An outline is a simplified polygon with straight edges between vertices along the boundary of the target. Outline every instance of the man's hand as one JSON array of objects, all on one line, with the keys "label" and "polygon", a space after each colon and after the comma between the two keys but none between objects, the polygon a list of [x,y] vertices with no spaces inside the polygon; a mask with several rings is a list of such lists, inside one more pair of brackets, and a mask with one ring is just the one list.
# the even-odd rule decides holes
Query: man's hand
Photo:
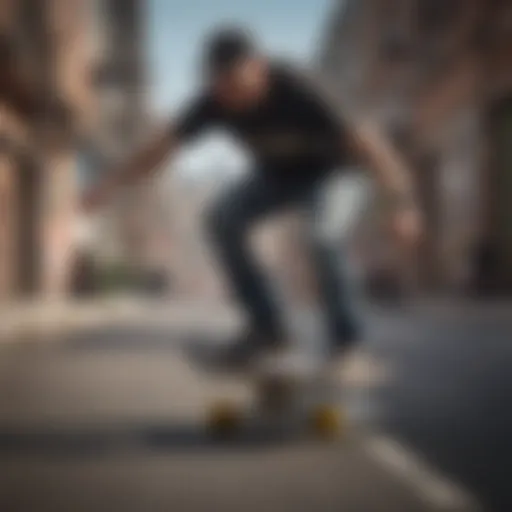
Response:
[{"label": "man's hand", "polygon": [[372,170],[384,193],[390,199],[391,225],[394,234],[402,245],[409,247],[416,245],[422,235],[423,226],[421,213],[417,207],[410,169],[393,146],[373,123],[353,123],[349,132],[353,150],[360,158]]},{"label": "man's hand", "polygon": [[108,195],[103,187],[99,186],[90,189],[82,196],[80,205],[81,209],[84,213],[91,214],[103,206],[107,199]]},{"label": "man's hand", "polygon": [[391,226],[393,233],[400,245],[407,249],[415,248],[420,241],[423,235],[423,222],[422,217],[418,209],[412,206],[410,207],[396,210],[392,213]]},{"label": "man's hand", "polygon": [[135,155],[130,161],[118,169],[108,170],[105,173],[105,178],[98,185],[87,191],[82,199],[81,206],[85,212],[90,213],[101,207],[109,201],[117,188],[128,184],[144,175],[148,175],[152,171],[171,153],[175,146],[175,142],[172,136],[169,127],[164,132]]}]

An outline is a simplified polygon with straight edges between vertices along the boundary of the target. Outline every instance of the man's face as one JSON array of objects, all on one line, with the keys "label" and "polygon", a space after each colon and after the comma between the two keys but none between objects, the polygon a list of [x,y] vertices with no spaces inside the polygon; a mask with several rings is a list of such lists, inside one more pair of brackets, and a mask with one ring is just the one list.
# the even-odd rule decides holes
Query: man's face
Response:
[{"label": "man's face", "polygon": [[243,60],[235,64],[228,70],[222,72],[215,76],[212,81],[213,94],[222,105],[231,110],[243,110],[252,107],[259,102],[266,92],[267,84],[267,67],[265,62],[261,59],[252,57]]}]

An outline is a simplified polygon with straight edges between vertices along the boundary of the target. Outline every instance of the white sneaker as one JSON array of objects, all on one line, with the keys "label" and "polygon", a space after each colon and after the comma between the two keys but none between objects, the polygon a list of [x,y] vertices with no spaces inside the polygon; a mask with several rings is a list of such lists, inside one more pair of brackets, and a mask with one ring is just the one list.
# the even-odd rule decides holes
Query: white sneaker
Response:
[{"label": "white sneaker", "polygon": [[358,347],[355,347],[342,352],[337,356],[332,357],[328,362],[328,373],[335,379],[346,385],[353,386],[371,386],[381,382],[386,379],[387,375],[386,369],[372,357],[369,353]]}]

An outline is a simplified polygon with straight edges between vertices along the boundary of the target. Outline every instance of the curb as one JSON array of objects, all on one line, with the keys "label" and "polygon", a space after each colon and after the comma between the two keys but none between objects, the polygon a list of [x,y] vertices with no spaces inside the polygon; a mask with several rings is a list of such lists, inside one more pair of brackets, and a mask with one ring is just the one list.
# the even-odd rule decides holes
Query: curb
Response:
[{"label": "curb", "polygon": [[27,340],[32,340],[64,335],[69,333],[116,325],[139,327],[147,326],[159,328],[182,326],[186,328],[191,326],[226,327],[236,323],[236,316],[228,308],[217,305],[196,303],[113,300],[105,300],[92,303],[75,303],[24,305],[11,306],[0,311],[0,343],[9,343]]}]

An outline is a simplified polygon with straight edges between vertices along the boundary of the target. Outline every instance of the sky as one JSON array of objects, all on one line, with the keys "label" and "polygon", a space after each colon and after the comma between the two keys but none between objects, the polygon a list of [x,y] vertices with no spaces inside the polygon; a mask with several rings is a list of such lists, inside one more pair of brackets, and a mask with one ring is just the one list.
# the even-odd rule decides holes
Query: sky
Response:
[{"label": "sky", "polygon": [[[307,61],[315,55],[333,0],[148,0],[147,25],[150,84],[149,99],[152,111],[160,118],[176,112],[186,99],[193,93],[197,78],[196,74],[202,39],[211,27],[226,22],[241,23],[249,28],[271,53],[301,61]],[[213,161],[233,166],[241,165],[245,158],[224,138],[215,137],[202,143],[200,150],[186,151],[180,164],[200,171]]]}]

